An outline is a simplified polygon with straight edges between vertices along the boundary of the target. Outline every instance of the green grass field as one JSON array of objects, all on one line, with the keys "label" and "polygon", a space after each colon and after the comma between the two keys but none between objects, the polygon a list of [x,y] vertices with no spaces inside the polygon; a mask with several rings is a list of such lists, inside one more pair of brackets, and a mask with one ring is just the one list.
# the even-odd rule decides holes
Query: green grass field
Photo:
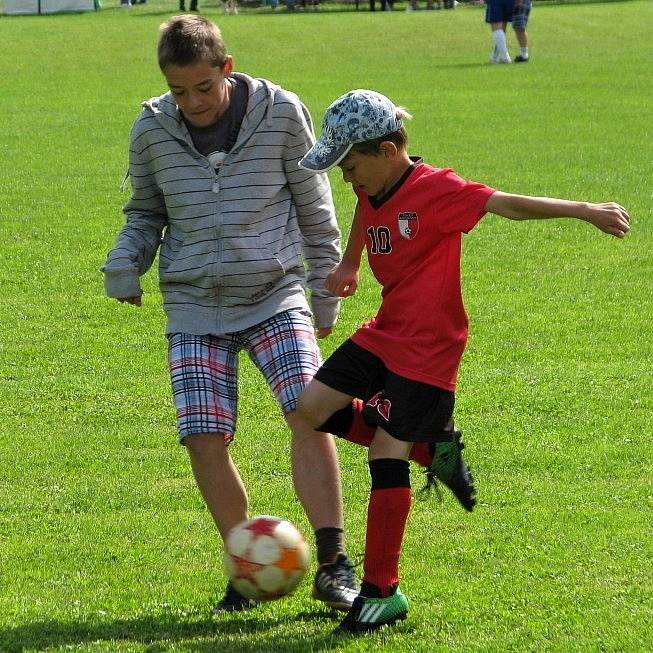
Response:
[{"label": "green grass field", "polygon": [[[652,495],[653,368],[652,149],[651,75],[653,6],[652,2],[535,6],[529,26],[532,60],[527,66],[489,66],[490,35],[479,7],[461,7],[455,12],[380,13],[337,11],[293,15],[256,10],[225,18],[215,7],[201,10],[219,22],[238,69],[273,80],[301,95],[318,121],[328,102],[352,87],[375,87],[412,112],[410,152],[506,191],[622,203],[632,212],[632,233],[619,242],[578,221],[515,223],[490,215],[465,239],[464,286],[472,333],[461,371],[456,413],[478,481],[480,506],[469,516],[448,496],[414,504],[402,559],[402,588],[413,603],[408,620],[394,629],[353,641],[331,638],[337,617],[311,601],[308,577],[294,596],[242,615],[210,618],[208,610],[224,587],[220,546],[191,476],[186,454],[176,443],[155,274],[146,275],[144,306],[139,310],[105,299],[99,268],[120,227],[126,195],[118,192],[126,165],[129,129],[142,100],[165,90],[154,56],[158,25],[177,8],[176,0],[152,0],[127,12],[112,6],[94,14],[0,18],[0,106],[3,124],[0,153],[0,651],[289,652],[317,651],[470,652],[492,651],[629,652],[653,650]],[[288,432],[263,382],[247,361],[243,361],[241,415],[233,454],[251,491],[251,512],[283,515],[311,535],[289,481]],[[364,451],[340,443],[350,553],[362,553],[369,479]],[[379,291],[366,269],[358,296],[345,302],[337,330],[322,346],[326,355],[378,306]],[[334,172],[334,195],[343,232],[349,228],[352,194]],[[423,483],[415,467],[414,488]]]}]

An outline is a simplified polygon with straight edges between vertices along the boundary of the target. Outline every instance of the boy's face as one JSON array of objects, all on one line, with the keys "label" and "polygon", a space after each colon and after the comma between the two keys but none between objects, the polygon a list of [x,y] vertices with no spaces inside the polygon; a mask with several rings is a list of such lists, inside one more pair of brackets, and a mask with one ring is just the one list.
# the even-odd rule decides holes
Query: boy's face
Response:
[{"label": "boy's face", "polygon": [[182,114],[193,126],[204,127],[213,124],[222,115],[229,105],[230,95],[230,86],[227,80],[233,69],[233,60],[229,56],[223,67],[216,67],[205,61],[201,61],[186,66],[168,65],[163,72],[169,87]]},{"label": "boy's face", "polygon": [[344,181],[351,184],[354,190],[361,191],[370,196],[375,196],[389,189],[396,179],[394,161],[392,157],[388,157],[387,153],[383,148],[384,143],[381,150],[378,154],[365,154],[352,150],[342,161],[339,165],[342,171]]}]

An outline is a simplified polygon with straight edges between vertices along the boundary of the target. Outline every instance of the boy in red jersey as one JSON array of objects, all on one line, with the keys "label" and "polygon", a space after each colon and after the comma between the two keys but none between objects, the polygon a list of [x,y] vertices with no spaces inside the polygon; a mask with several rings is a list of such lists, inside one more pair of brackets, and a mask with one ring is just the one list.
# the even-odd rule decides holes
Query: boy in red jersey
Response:
[{"label": "boy in red jersey", "polygon": [[568,217],[584,220],[606,233],[621,238],[630,230],[627,210],[615,203],[598,204],[509,194],[459,177],[450,169],[436,169],[409,155],[403,120],[411,117],[382,94],[360,89],[346,94],[327,107],[320,138],[300,162],[301,167],[322,172],[339,165],[358,198],[349,241],[341,263],[327,277],[326,286],[333,295],[348,296],[356,291],[361,253],[366,246],[371,270],[382,286],[382,303],[378,313],[330,356],[300,396],[298,409],[313,426],[320,426],[348,407],[354,396],[365,400],[365,418],[378,426],[368,451],[372,485],[368,509],[364,573],[361,591],[337,631],[362,634],[406,617],[409,603],[399,589],[398,562],[411,499],[408,459],[413,443],[429,442],[435,451],[432,469],[438,478],[455,478],[464,483],[460,441],[452,420],[457,372],[467,338],[468,324],[460,289],[461,240],[488,211],[515,220]]}]

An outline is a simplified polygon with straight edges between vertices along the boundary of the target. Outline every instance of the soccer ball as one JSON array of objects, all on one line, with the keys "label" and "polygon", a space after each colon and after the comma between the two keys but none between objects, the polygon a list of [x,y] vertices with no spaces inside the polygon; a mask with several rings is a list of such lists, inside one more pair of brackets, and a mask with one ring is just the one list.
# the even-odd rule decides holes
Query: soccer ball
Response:
[{"label": "soccer ball", "polygon": [[308,567],[309,561],[309,548],[300,532],[289,522],[276,517],[264,515],[250,519],[239,524],[230,531],[226,540],[224,556],[225,571],[233,587],[241,594],[247,598],[263,601],[273,600],[291,593],[301,581]]}]

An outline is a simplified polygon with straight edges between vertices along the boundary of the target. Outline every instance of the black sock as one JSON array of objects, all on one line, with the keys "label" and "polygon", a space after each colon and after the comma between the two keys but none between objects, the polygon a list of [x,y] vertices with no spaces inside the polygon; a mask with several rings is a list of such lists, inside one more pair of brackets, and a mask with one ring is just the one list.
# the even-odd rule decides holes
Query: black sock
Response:
[{"label": "black sock", "polygon": [[330,527],[324,527],[315,531],[315,535],[317,550],[317,560],[319,565],[334,562],[338,555],[345,552],[344,537],[344,530],[340,528]]},{"label": "black sock", "polygon": [[[371,583],[366,581],[362,581],[360,591],[360,595],[367,598],[384,598],[384,593],[381,588]],[[395,594],[397,589],[398,585],[394,585],[389,588],[389,595],[387,592],[385,596],[391,596]]]}]

